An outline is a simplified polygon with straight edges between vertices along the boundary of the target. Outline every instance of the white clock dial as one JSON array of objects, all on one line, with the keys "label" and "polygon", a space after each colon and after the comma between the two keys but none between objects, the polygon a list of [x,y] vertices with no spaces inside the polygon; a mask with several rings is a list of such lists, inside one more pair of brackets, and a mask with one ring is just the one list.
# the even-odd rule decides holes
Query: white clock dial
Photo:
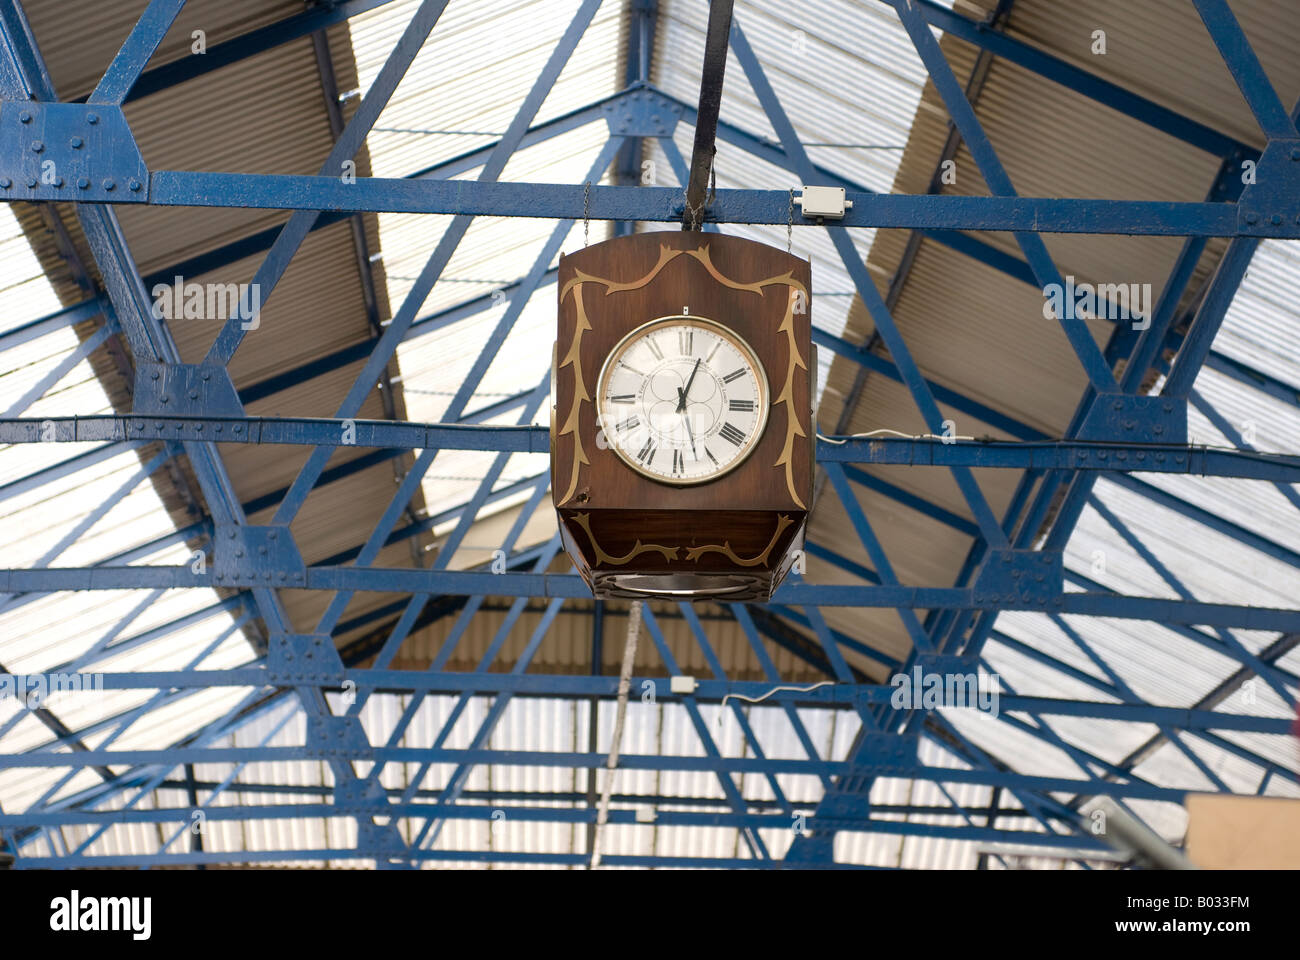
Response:
[{"label": "white clock dial", "polygon": [[642,474],[667,483],[690,484],[713,480],[741,464],[757,445],[767,421],[769,402],[768,384],[763,368],[749,346],[737,334],[710,320],[686,315],[656,319],[632,331],[610,352],[598,380],[597,412],[606,443],[624,462]]}]

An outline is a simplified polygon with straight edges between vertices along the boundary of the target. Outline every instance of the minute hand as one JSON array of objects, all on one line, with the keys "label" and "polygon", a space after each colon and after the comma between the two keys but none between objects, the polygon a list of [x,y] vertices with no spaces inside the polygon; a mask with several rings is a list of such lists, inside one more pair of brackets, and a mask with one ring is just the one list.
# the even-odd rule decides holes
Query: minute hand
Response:
[{"label": "minute hand", "polygon": [[698,358],[692,372],[692,373],[680,395],[676,413],[684,410],[686,399],[699,368],[702,358]]}]

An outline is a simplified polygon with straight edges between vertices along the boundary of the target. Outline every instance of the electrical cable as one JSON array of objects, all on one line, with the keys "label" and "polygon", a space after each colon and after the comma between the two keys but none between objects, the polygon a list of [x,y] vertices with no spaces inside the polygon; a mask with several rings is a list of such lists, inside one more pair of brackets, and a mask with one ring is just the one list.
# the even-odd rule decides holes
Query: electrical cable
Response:
[{"label": "electrical cable", "polygon": [[[720,706],[724,709],[729,699],[733,698],[746,701],[752,704],[760,703],[778,692],[787,691],[806,693],[828,685],[832,685],[836,682],[827,680],[805,687],[783,685],[774,687],[766,693],[759,697],[753,698],[740,694],[729,693],[723,696]],[[722,710],[718,714],[718,723],[722,722]]]},{"label": "electrical cable", "polygon": [[818,430],[817,439],[835,445],[842,445],[851,439],[868,438],[883,434],[902,439],[952,441],[968,441],[984,443],[1001,443],[1019,448],[1044,448],[1068,446],[1102,449],[1129,449],[1135,446],[1171,450],[1200,450],[1227,453],[1239,458],[1275,463],[1279,457],[1295,457],[1300,455],[1296,453],[1273,453],[1219,444],[1200,444],[1144,441],[1140,442],[1051,438],[1040,440],[1015,440],[1001,441],[989,436],[979,437],[960,435],[910,434],[888,428],[880,428],[872,431],[841,436],[837,438],[827,436]]},{"label": "electrical cable", "polygon": [[938,435],[930,433],[926,434],[910,434],[888,428],[880,428],[869,432],[851,434],[837,439],[825,436],[818,430],[817,437],[826,442],[837,445],[844,445],[849,439],[866,438],[885,434],[900,438],[909,439],[965,440],[972,441],[978,439],[972,436]]}]

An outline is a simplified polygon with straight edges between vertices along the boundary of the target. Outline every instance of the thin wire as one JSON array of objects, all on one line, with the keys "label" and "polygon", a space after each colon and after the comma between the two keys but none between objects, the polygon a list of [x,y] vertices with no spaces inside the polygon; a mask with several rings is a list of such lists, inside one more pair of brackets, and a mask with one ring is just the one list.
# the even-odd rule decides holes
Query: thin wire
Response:
[{"label": "thin wire", "polygon": [[794,202],[794,189],[790,187],[789,194],[788,219],[787,228],[787,253],[792,252],[792,238],[793,224]]},{"label": "thin wire", "polygon": [[591,182],[589,179],[584,186],[584,248],[588,246],[589,234],[589,205]]},{"label": "thin wire", "polygon": [[871,431],[847,435],[839,439],[827,437],[818,430],[817,437],[826,442],[837,445],[843,445],[848,439],[861,438],[866,438],[879,435],[889,435],[901,438],[910,439],[967,440],[972,441],[978,439],[972,436],[944,435],[937,435],[932,433],[922,434],[910,434],[888,428],[882,428]]},{"label": "thin wire", "polygon": [[[753,698],[739,694],[726,694],[722,699],[720,707],[725,707],[729,699],[733,698],[746,701],[752,704],[760,703],[778,692],[787,691],[806,693],[828,685],[832,685],[836,682],[827,680],[806,687],[788,686],[784,685],[775,687],[759,697]],[[717,722],[721,724],[723,713],[719,710]]]}]

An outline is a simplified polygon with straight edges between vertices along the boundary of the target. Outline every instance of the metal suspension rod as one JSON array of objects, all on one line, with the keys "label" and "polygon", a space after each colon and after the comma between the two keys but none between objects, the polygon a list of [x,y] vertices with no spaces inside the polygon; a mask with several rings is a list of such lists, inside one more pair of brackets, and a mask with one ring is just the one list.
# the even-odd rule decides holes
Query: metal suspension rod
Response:
[{"label": "metal suspension rod", "polygon": [[715,142],[732,18],[732,0],[711,0],[702,72],[700,95],[694,141],[683,215],[683,230],[698,230],[702,224],[708,184],[716,150]]}]

